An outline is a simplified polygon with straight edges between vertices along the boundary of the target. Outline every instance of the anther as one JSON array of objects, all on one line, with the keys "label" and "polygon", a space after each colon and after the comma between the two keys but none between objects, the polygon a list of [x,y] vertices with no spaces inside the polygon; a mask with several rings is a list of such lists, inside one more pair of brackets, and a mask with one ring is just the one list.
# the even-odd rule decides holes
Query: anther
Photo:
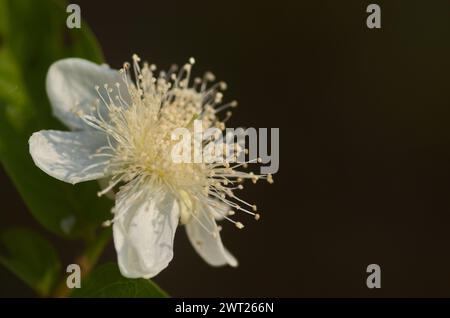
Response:
[{"label": "anther", "polygon": [[132,58],[133,58],[134,61],[139,62],[140,62],[140,59],[138,55],[137,54],[133,54]]},{"label": "anther", "polygon": [[236,222],[235,224],[238,229],[243,229],[244,227],[244,225],[240,222]]}]

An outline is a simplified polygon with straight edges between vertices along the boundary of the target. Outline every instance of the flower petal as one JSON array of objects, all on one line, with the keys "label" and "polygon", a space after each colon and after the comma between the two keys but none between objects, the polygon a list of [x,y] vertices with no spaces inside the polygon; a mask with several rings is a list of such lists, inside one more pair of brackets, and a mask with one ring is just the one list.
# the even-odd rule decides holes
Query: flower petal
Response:
[{"label": "flower petal", "polygon": [[[197,217],[192,219],[186,226],[187,235],[194,248],[203,259],[209,264],[213,266],[221,266],[227,264],[231,266],[236,267],[238,263],[234,256],[224,247],[212,211],[211,213],[206,210],[202,210]],[[204,227],[211,231],[211,233],[207,231]],[[218,233],[214,237],[212,233]]]},{"label": "flower petal", "polygon": [[114,242],[118,257],[119,268],[123,276],[131,278],[151,278],[167,267],[173,257],[173,243],[176,230],[179,220],[179,205],[171,194],[160,189],[154,189],[147,185],[138,185],[138,181],[133,180],[121,189],[117,195],[113,228]]},{"label": "flower petal", "polygon": [[214,199],[213,207],[211,209],[211,213],[213,214],[216,221],[221,221],[225,219],[225,217],[223,216],[227,215],[230,209],[229,205],[228,205],[221,201],[217,199]]},{"label": "flower petal", "polygon": [[[89,127],[76,113],[80,111],[89,114],[96,115],[95,105],[100,97],[95,88],[98,84],[100,91],[105,100],[109,100],[103,85],[108,84],[113,90],[110,96],[115,97],[117,94],[116,83],[120,83],[122,97],[128,102],[130,98],[121,74],[117,71],[105,65],[98,65],[89,61],[77,58],[68,58],[57,61],[51,65],[47,74],[46,85],[47,93],[51,103],[54,115],[71,129],[85,129]],[[101,116],[107,116],[103,102],[99,104]]]},{"label": "flower petal", "polygon": [[29,150],[34,162],[38,167],[51,176],[62,181],[74,184],[79,182],[98,179],[103,177],[108,173],[104,172],[109,162],[103,157],[92,157],[99,147],[106,145],[107,141],[106,137],[103,133],[91,131],[69,132],[50,130],[45,130],[34,133],[29,140]]}]

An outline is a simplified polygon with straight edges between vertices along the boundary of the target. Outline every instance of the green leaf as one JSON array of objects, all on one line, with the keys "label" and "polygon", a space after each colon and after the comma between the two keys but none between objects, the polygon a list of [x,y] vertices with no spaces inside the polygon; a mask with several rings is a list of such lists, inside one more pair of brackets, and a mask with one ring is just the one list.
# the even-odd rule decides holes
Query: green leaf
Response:
[{"label": "green leaf", "polygon": [[164,298],[169,296],[150,280],[142,279],[129,279],[122,276],[116,264],[112,263],[101,265],[89,275],[86,279],[81,282],[81,288],[74,290],[71,295],[72,298],[126,298]]},{"label": "green leaf", "polygon": [[83,237],[87,238],[93,235],[95,228],[108,217],[112,202],[104,198],[99,199],[96,195],[99,187],[95,181],[73,186],[51,178],[35,166],[29,153],[28,139],[33,132],[45,129],[67,129],[52,116],[45,88],[46,73],[50,65],[57,60],[65,57],[76,56],[96,62],[103,62],[101,51],[87,25],[83,21],[80,29],[67,29],[66,24],[67,15],[64,2],[53,0],[32,1],[28,0],[0,0],[0,161],[22,196],[32,214],[41,224],[54,233],[69,238]]},{"label": "green leaf", "polygon": [[2,248],[2,254],[0,257],[0,263],[16,275],[26,283],[40,295],[47,296],[55,285],[60,275],[61,265],[57,253],[51,244],[39,235],[27,229],[11,229],[2,233],[0,237]]}]

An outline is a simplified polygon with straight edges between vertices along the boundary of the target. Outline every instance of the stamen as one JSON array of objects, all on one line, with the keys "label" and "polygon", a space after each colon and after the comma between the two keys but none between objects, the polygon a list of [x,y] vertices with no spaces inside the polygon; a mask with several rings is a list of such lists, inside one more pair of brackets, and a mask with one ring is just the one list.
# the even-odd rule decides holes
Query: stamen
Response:
[{"label": "stamen", "polygon": [[[120,182],[124,182],[130,195],[121,199],[127,201],[115,208],[117,212],[112,220],[105,221],[104,225],[109,226],[127,213],[128,209],[124,208],[124,204],[140,198],[144,195],[143,184],[152,184],[155,188],[164,186],[172,192],[189,191],[190,200],[196,203],[196,208],[208,214],[207,218],[199,216],[197,210],[189,212],[192,217],[190,222],[198,222],[205,231],[216,237],[221,230],[211,218],[213,211],[232,223],[239,229],[245,228],[243,224],[230,218],[237,210],[253,216],[257,220],[261,219],[256,206],[236,196],[233,192],[245,188],[241,183],[247,178],[255,183],[260,179],[267,179],[268,183],[273,183],[272,175],[256,175],[252,172],[236,170],[251,163],[262,162],[261,158],[256,158],[243,162],[238,161],[238,155],[242,153],[248,154],[248,149],[235,142],[223,144],[223,150],[228,160],[211,163],[176,164],[172,161],[171,152],[175,142],[170,137],[175,128],[183,127],[193,131],[193,121],[200,118],[204,128],[216,127],[223,131],[232,114],[230,110],[239,104],[235,101],[222,104],[223,92],[227,87],[225,82],[212,83],[216,77],[210,72],[206,72],[202,78],[197,77],[190,83],[191,74],[195,59],[191,58],[181,67],[174,65],[166,72],[162,71],[156,74],[156,65],[145,63],[141,66],[141,59],[134,54],[132,60],[133,72],[129,63],[125,63],[120,71],[123,82],[117,82],[111,87],[107,84],[95,87],[99,98],[98,104],[93,106],[92,113],[79,115],[83,121],[91,127],[106,134],[107,145],[98,149],[90,158],[104,158],[108,161],[95,163],[85,168],[84,172],[97,167],[103,167],[112,177],[107,187],[97,193],[100,197],[115,188]],[[214,143],[221,134],[220,130],[215,137],[201,141],[204,146]],[[226,111],[223,121],[218,118],[218,113]]]}]

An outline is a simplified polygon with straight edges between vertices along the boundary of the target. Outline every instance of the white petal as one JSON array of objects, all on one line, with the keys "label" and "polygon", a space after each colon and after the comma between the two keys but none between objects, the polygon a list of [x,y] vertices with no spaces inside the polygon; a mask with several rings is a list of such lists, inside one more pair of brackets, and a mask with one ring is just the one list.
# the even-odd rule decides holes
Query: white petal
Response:
[{"label": "white petal", "polygon": [[[89,61],[77,58],[67,58],[56,62],[51,65],[47,74],[46,85],[47,92],[53,110],[53,114],[71,129],[89,128],[75,112],[81,111],[94,115],[96,114],[92,107],[96,104],[96,100],[100,98],[94,86],[99,86],[101,94],[108,101],[106,93],[104,88],[104,84],[108,84],[113,90],[110,97],[114,98],[117,94],[115,83],[120,83],[122,97],[129,103],[129,95],[121,75],[117,70],[112,69],[105,65],[98,65]],[[103,103],[99,103],[102,116],[107,116]]]},{"label": "white petal", "polygon": [[97,149],[107,144],[106,136],[103,133],[91,131],[68,132],[49,130],[44,130],[34,133],[29,140],[29,150],[34,162],[38,167],[51,176],[62,181],[74,184],[79,182],[98,179],[106,176],[105,169],[108,163],[104,157],[90,157],[95,153]]},{"label": "white petal", "polygon": [[[236,267],[238,263],[234,256],[224,247],[219,233],[217,229],[217,225],[214,219],[214,213],[209,214],[206,210],[202,210],[196,218],[192,218],[190,222],[186,226],[187,235],[194,248],[203,259],[209,264],[213,266],[221,266],[227,264],[231,266]],[[214,237],[209,231],[215,232],[218,234]],[[207,227],[208,231],[203,227]]]},{"label": "white petal", "polygon": [[215,199],[214,202],[214,207],[211,208],[211,213],[213,214],[216,221],[221,221],[225,219],[225,217],[224,216],[228,214],[230,209],[230,206],[223,202],[219,200]]},{"label": "white petal", "polygon": [[172,195],[159,189],[154,189],[146,185],[137,186],[132,181],[122,188],[117,195],[115,211],[116,219],[113,225],[114,244],[118,255],[119,268],[123,276],[130,278],[151,278],[167,267],[173,256],[173,243],[176,230],[179,220],[179,206]]}]

